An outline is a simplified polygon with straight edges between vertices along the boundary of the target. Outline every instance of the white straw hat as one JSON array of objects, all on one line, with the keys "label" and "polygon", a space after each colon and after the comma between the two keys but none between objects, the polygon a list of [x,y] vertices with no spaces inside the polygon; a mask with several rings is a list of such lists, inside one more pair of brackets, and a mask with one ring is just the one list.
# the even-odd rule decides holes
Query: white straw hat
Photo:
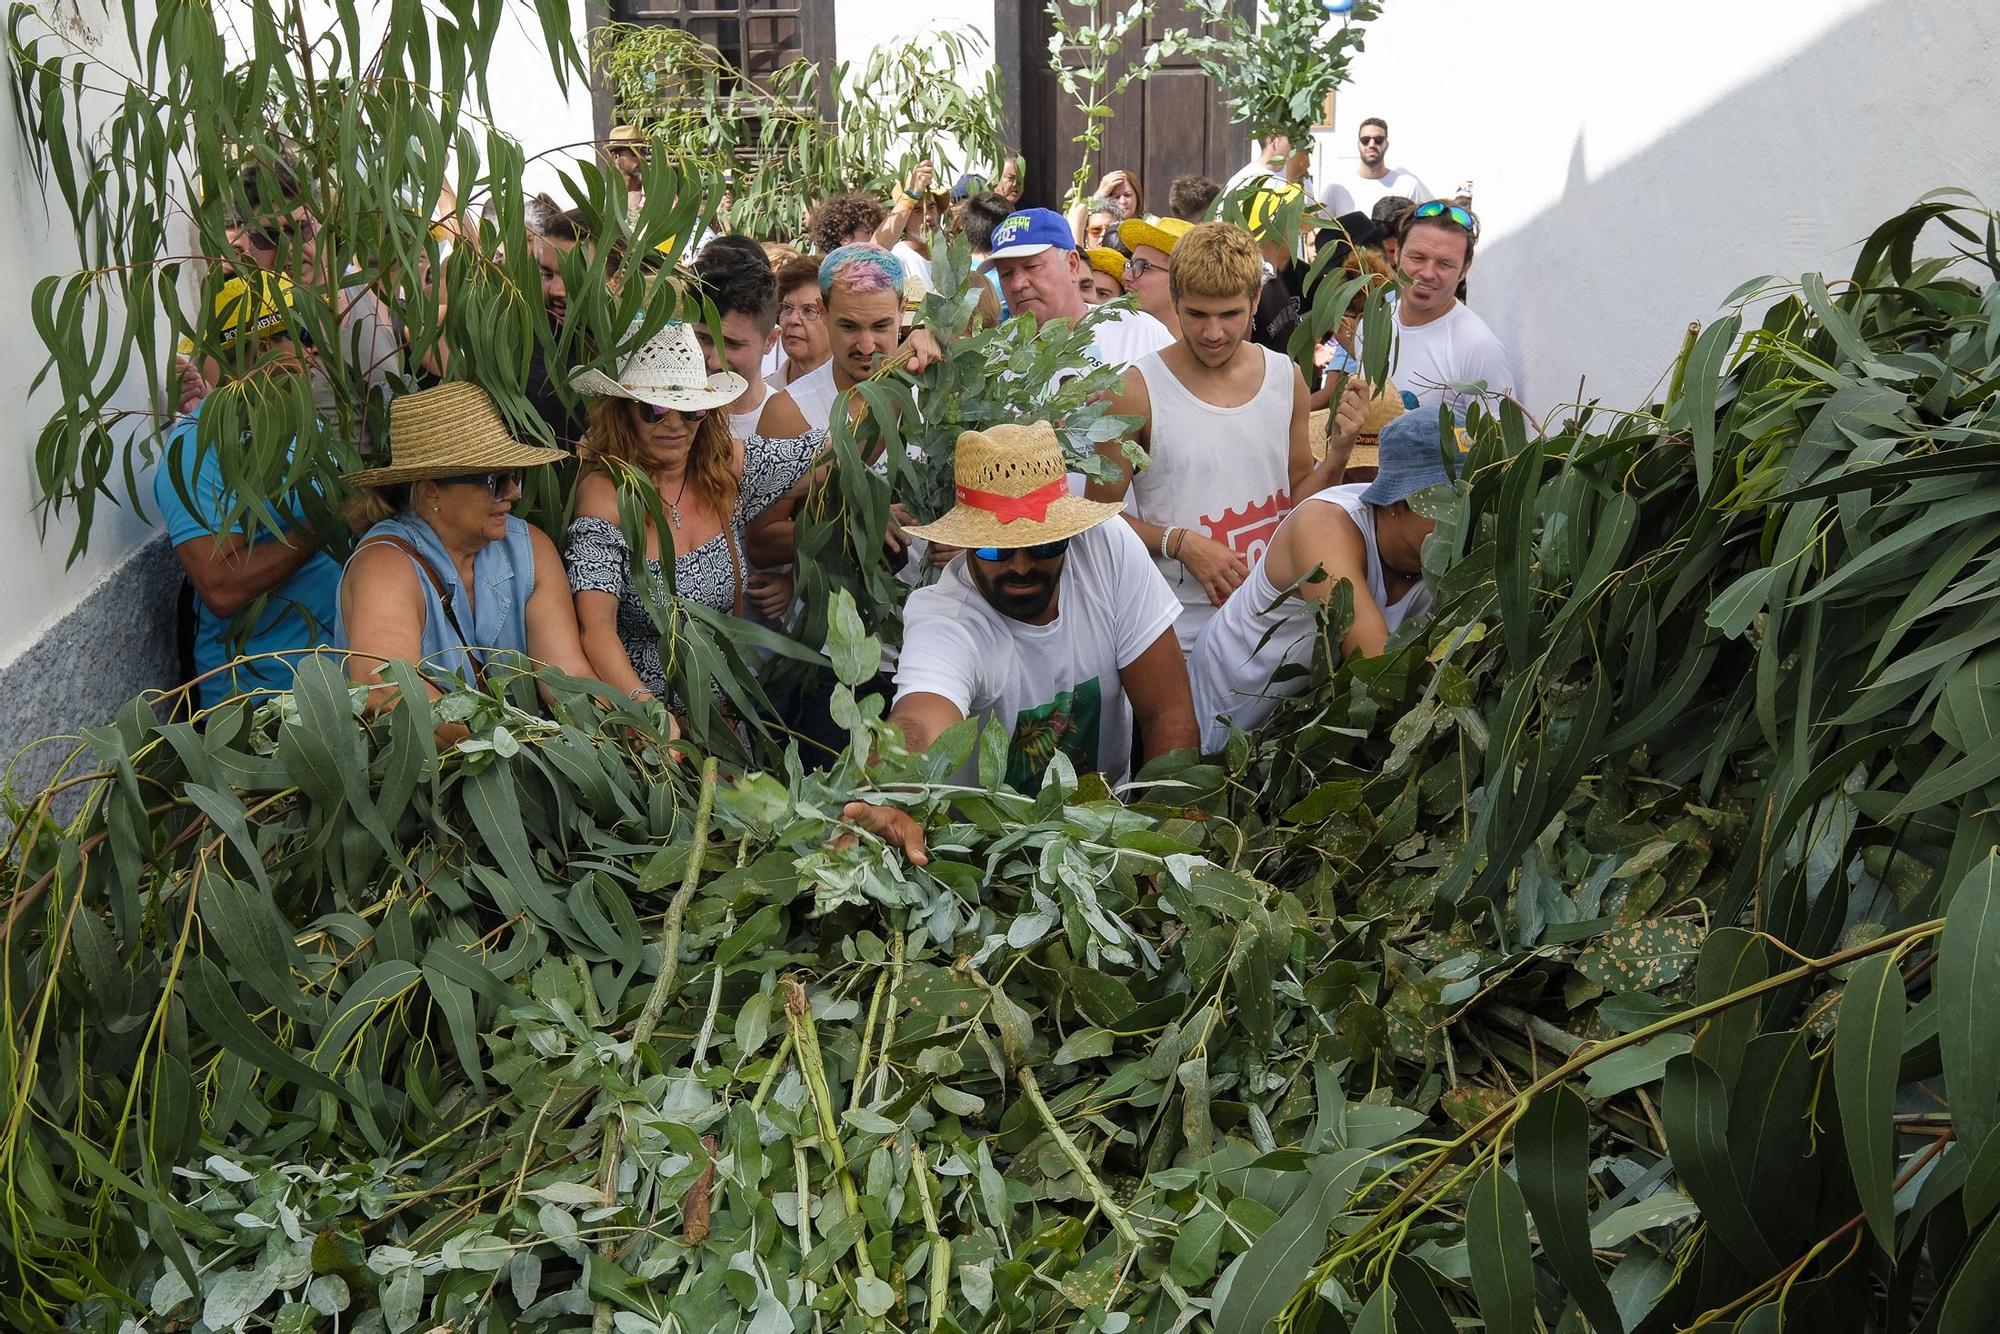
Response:
[{"label": "white straw hat", "polygon": [[372,487],[495,470],[543,466],[569,458],[567,451],[525,444],[513,438],[487,392],[473,383],[457,381],[394,397],[389,404],[391,461],[388,465],[348,474],[343,479],[357,487]]},{"label": "white straw hat", "polygon": [[570,384],[577,392],[592,396],[621,398],[676,410],[705,410],[723,407],[741,396],[747,387],[746,379],[731,371],[708,375],[705,358],[692,326],[677,321],[666,324],[654,337],[631,353],[619,367],[616,380],[595,369],[583,368],[572,372]]},{"label": "white straw hat", "polygon": [[910,533],[945,545],[973,548],[985,546],[1019,547],[1063,540],[1104,523],[1124,510],[1124,502],[1095,502],[1073,495],[1069,489],[1068,470],[1053,428],[1046,421],[1025,425],[997,425],[985,431],[964,431],[958,438],[954,459],[957,505],[933,523],[907,528]]}]

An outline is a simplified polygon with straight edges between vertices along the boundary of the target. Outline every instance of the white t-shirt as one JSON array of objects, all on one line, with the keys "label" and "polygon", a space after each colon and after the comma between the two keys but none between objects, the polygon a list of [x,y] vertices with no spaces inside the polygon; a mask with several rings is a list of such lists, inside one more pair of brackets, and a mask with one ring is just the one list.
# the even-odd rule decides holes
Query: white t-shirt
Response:
[{"label": "white t-shirt", "polygon": [[819,430],[827,430],[837,392],[833,376],[833,362],[830,358],[818,368],[784,387],[811,428]]},{"label": "white t-shirt", "polygon": [[[1283,664],[1303,664],[1316,646],[1318,605],[1274,586],[1261,561],[1252,567],[1248,579],[1207,623],[1189,659],[1190,679],[1203,754],[1218,752],[1228,740],[1228,719],[1244,730],[1254,730],[1269,717],[1278,700],[1300,692],[1307,680],[1302,674],[1280,682],[1271,679]],[[1383,611],[1386,625],[1392,633],[1410,616],[1428,613],[1433,596],[1420,580],[1395,604],[1388,603],[1372,507],[1361,499],[1366,483],[1328,488],[1300,501],[1293,511],[1295,515],[1314,502],[1334,504],[1347,513],[1361,531],[1365,546],[1367,593]]]},{"label": "white t-shirt", "polygon": [[[1508,354],[1486,323],[1463,302],[1456,302],[1446,314],[1424,325],[1405,326],[1398,308],[1391,374],[1398,388],[1415,396],[1420,407],[1435,409],[1441,401],[1462,412],[1472,396],[1448,390],[1449,382],[1484,382],[1490,395],[1516,393],[1515,377]],[[1489,407],[1498,401],[1488,396]]]},{"label": "white t-shirt", "polygon": [[1167,347],[1177,340],[1160,320],[1143,311],[1113,312],[1094,326],[1091,353],[1100,364],[1124,370],[1150,354]]},{"label": "white t-shirt", "polygon": [[[1096,770],[1115,783],[1127,774],[1133,746],[1132,716],[1119,673],[1137,659],[1171,626],[1181,607],[1129,526],[1115,519],[1078,535],[1071,542],[1057,593],[1058,614],[1048,625],[1030,625],[996,612],[971,581],[964,554],[955,558],[935,585],[912,592],[905,608],[903,648],[895,680],[897,698],[923,692],[946,698],[966,716],[997,721],[1012,734],[1006,780],[1021,790],[1034,790],[1057,748],[1069,756],[1079,773]],[[956,777],[958,782],[977,782],[977,760],[968,760]]]},{"label": "white t-shirt", "polygon": [[916,276],[927,293],[934,290],[931,260],[917,251],[905,238],[897,242],[891,252],[901,263],[906,274]]},{"label": "white t-shirt", "polygon": [[1421,203],[1434,198],[1422,181],[1409,171],[1398,168],[1389,168],[1385,176],[1379,179],[1369,179],[1353,173],[1343,174],[1330,181],[1319,197],[1322,206],[1333,216],[1354,212],[1372,213],[1375,204],[1385,197],[1397,196]]},{"label": "white t-shirt", "polygon": [[763,391],[755,407],[745,412],[730,411],[731,434],[738,439],[745,440],[754,434],[765,407],[774,393],[778,392],[777,388],[766,382],[763,386]]}]

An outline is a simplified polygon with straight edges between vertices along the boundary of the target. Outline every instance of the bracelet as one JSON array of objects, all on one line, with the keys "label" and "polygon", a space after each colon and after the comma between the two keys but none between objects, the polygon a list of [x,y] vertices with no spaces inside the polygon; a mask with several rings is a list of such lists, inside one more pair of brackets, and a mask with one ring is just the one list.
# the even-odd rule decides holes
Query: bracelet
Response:
[{"label": "bracelet", "polygon": [[1172,559],[1171,542],[1176,526],[1168,525],[1163,529],[1160,540],[1159,553],[1162,558]]},{"label": "bracelet", "polygon": [[628,700],[636,702],[644,700],[651,700],[655,697],[649,688],[642,684],[632,688],[627,693]]}]

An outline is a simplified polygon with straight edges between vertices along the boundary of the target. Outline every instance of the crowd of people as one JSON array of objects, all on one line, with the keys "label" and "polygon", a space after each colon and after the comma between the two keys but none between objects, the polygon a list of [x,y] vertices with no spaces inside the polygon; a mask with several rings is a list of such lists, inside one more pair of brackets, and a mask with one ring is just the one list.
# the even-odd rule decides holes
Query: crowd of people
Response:
[{"label": "crowd of people", "polygon": [[[389,393],[391,367],[430,383],[391,396],[373,466],[345,477],[357,541],[343,566],[293,497],[268,499],[252,523],[224,526],[230,506],[215,455],[194,449],[196,425],[220,368],[181,362],[182,419],[169,434],[154,491],[195,599],[192,658],[202,704],[287,687],[297,655],[331,645],[378,709],[406,690],[484,683],[495,662],[529,659],[594,683],[606,700],[656,701],[679,724],[654,612],[662,590],[783,632],[796,622],[795,520],[836,414],[866,410],[854,390],[893,359],[917,372],[952,351],[913,319],[943,237],[962,235],[987,283],[983,320],[1032,319],[1040,327],[1088,319],[1088,360],[1123,374],[1111,408],[1129,419],[1145,465],[1133,467],[1122,439],[1101,445],[1116,480],[1087,481],[1069,466],[1050,421],[983,423],[957,439],[954,508],[921,524],[902,506],[886,538],[909,587],[887,716],[918,751],[966,717],[998,722],[1011,738],[1008,781],[1032,791],[1057,753],[1116,782],[1146,760],[1257,727],[1299,682],[1332,590],[1352,590],[1342,653],[1378,654],[1401,621],[1428,608],[1420,552],[1432,526],[1408,501],[1443,481],[1471,399],[1513,393],[1509,356],[1462,296],[1480,232],[1467,195],[1435,199],[1411,173],[1387,166],[1387,124],[1372,116],[1360,126],[1355,174],[1315,187],[1303,149],[1269,134],[1233,180],[1175,179],[1156,214],[1136,173],[1113,170],[1067,214],[1027,203],[1022,161],[945,185],[921,163],[886,201],[856,190],[817,201],[797,239],[706,234],[684,264],[716,322],[669,323],[611,371],[530,366],[529,393],[558,446],[522,442],[482,388],[441,364],[401,365],[393,327],[364,286],[341,312],[369,392]],[[312,348],[293,346],[282,310],[312,253],[313,211],[278,182],[278,210],[247,219],[212,330],[224,348],[255,340],[257,374],[325,377]],[[1360,375],[1359,295],[1301,365],[1294,334],[1314,305],[1313,256],[1330,284],[1367,275],[1395,292],[1391,376],[1372,386]],[[541,197],[528,211],[546,318],[559,327],[567,314],[561,252],[592,243],[586,216]],[[575,461],[561,539],[514,514],[530,471]],[[644,205],[644,135],[620,128],[605,147],[636,211]],[[823,699],[806,698],[777,722],[810,737]],[[655,494],[638,526],[620,496],[636,484]]]}]

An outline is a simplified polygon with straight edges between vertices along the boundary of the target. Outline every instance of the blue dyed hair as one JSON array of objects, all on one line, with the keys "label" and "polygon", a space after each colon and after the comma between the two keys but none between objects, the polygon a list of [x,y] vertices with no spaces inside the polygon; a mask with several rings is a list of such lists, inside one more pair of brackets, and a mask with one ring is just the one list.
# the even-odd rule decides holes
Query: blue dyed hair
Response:
[{"label": "blue dyed hair", "polygon": [[901,298],[905,277],[904,265],[889,251],[868,242],[839,247],[826,257],[819,269],[819,284],[823,297],[829,297],[834,286],[861,293],[891,291]]}]

